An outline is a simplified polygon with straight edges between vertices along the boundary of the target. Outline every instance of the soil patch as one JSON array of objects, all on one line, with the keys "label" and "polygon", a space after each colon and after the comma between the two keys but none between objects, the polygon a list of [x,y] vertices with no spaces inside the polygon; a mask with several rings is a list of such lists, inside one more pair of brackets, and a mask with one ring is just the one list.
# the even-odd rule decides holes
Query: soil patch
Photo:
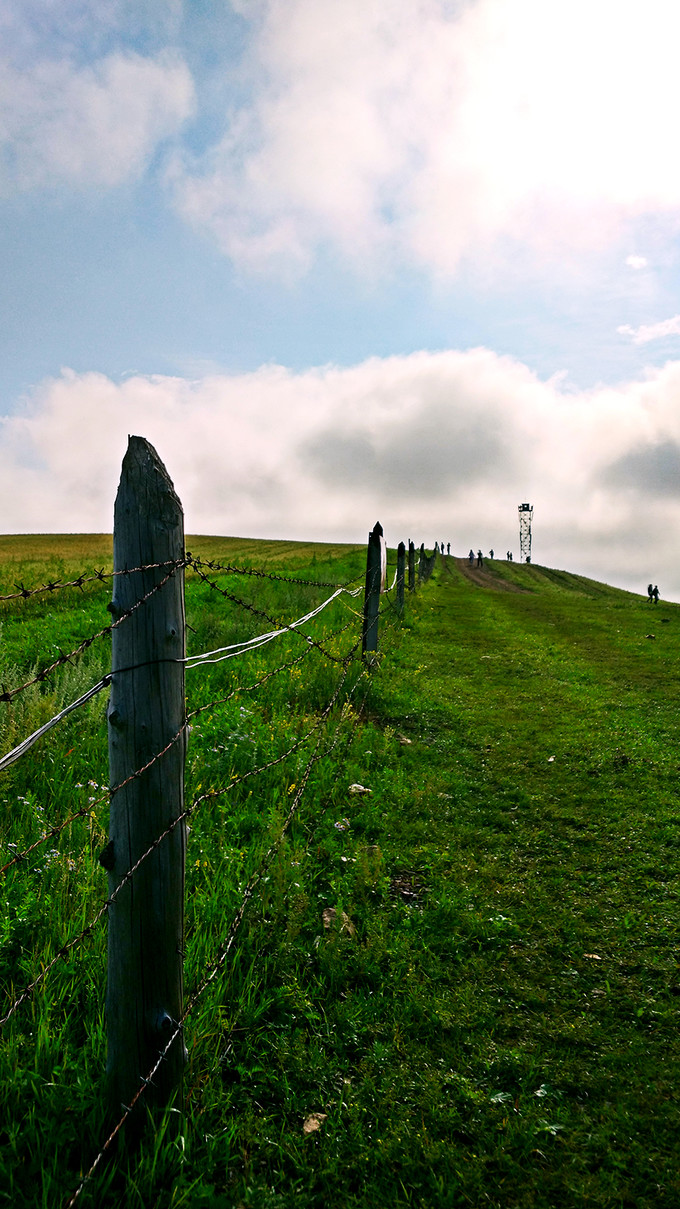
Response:
[{"label": "soil patch", "polygon": [[[505,580],[494,572],[493,565],[478,567],[470,562],[468,558],[455,558],[455,563],[463,576],[478,587],[501,591],[525,593],[527,590]],[[445,568],[447,561],[445,558],[444,564]]]}]

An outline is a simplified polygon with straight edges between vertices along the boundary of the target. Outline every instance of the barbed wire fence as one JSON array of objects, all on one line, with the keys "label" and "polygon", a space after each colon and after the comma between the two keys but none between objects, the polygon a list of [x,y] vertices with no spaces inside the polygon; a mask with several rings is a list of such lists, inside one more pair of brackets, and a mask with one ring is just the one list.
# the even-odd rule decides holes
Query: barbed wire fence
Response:
[{"label": "barbed wire fence", "polygon": [[[182,754],[179,763],[183,779],[183,754],[192,721],[243,693],[252,693],[314,656],[339,669],[337,684],[312,723],[280,752],[231,777],[228,784],[197,794],[186,807],[182,801],[170,820],[155,826],[154,835],[112,881],[112,840],[100,852],[99,863],[110,872],[109,893],[84,924],[43,963],[40,972],[11,996],[0,1017],[3,1028],[49,978],[55,967],[93,936],[104,919],[110,920],[142,870],[148,870],[166,841],[178,836],[183,878],[187,822],[202,808],[306,750],[305,763],[290,807],[275,839],[245,883],[239,903],[216,954],[184,1004],[181,993],[184,944],[176,945],[180,974],[180,1000],[149,1047],[136,1045],[135,1052],[145,1054],[121,1103],[123,1111],[67,1203],[74,1205],[116,1138],[145,1096],[159,1101],[157,1079],[162,1068],[169,1068],[172,1051],[178,1052],[183,1066],[183,1027],[200,999],[224,968],[241,923],[299,810],[314,769],[325,758],[345,759],[360,724],[378,646],[377,625],[392,626],[403,610],[406,569],[405,543],[400,543],[392,583],[387,587],[386,549],[381,527],[377,524],[369,537],[362,612],[350,604],[362,592],[355,579],[341,584],[286,575],[197,558],[182,549],[176,557],[153,557],[108,571],[100,570],[30,588],[21,583],[0,601],[9,604],[93,583],[134,585],[130,602],[123,609],[109,605],[115,619],[45,665],[18,686],[0,692],[0,701],[9,704],[25,690],[40,684],[107,635],[113,638],[128,623],[148,624],[148,613],[163,599],[163,588],[181,586],[186,572],[229,604],[272,627],[251,638],[194,655],[158,653],[117,665],[87,690],[0,758],[0,773],[25,756],[47,733],[105,689],[131,681],[138,672],[157,676],[162,666],[180,674],[182,687],[182,718],[163,741],[119,779],[111,775],[109,787],[84,806],[46,827],[41,835],[0,865],[0,876],[25,863],[41,847],[57,838],[78,819],[92,818],[132,787],[147,785],[171,752]],[[245,684],[240,684],[186,712],[183,674],[254,653],[285,635],[302,642],[304,649]],[[333,590],[326,599],[293,621],[283,622],[219,584],[222,575]],[[349,619],[319,640],[307,631],[326,608],[339,601],[349,611]],[[157,471],[161,463],[153,449],[138,438],[137,454]],[[415,546],[408,542],[408,588],[415,590]],[[421,546],[419,576],[422,581],[430,574],[436,553],[429,559]],[[337,654],[337,643],[353,629],[355,639]],[[319,823],[331,799],[319,806],[312,826]],[[176,1070],[159,1099],[162,1104],[177,1076]],[[109,997],[120,993],[112,987],[109,967]],[[361,621],[361,637],[355,636]]]}]

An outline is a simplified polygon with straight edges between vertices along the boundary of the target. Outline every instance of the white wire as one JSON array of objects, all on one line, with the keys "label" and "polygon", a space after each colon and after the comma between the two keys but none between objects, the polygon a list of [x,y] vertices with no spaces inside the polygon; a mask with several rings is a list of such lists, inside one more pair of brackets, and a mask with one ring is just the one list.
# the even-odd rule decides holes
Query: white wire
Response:
[{"label": "white wire", "polygon": [[43,735],[69,714],[84,704],[104,688],[110,684],[111,676],[110,674],[103,678],[83,695],[63,709],[49,721],[24,740],[16,747],[0,759],[0,771],[4,770],[19,758]]},{"label": "white wire", "polygon": [[240,643],[232,644],[197,655],[187,657],[184,661],[188,670],[209,663],[217,663],[236,656],[244,651],[253,650],[301,626],[315,617],[343,592],[353,597],[358,595],[362,589],[349,590],[344,588],[339,588],[321,604],[297,620],[283,627],[255,637]]},{"label": "white wire", "polygon": [[[300,618],[286,626],[240,643],[233,644],[197,655],[175,660],[186,665],[188,670],[206,664],[220,662],[250,650],[254,650],[310,621],[343,592],[353,597],[358,595],[362,589],[358,588],[354,590],[339,588],[324,602]],[[0,758],[0,772],[7,768],[29,750],[37,740],[50,730],[69,714],[84,704],[104,688],[110,685],[112,677],[117,672],[113,671],[104,677],[79,698],[64,708],[47,722],[4,756]],[[120,672],[134,669],[121,668]],[[310,637],[305,635],[308,641],[313,641]]]}]

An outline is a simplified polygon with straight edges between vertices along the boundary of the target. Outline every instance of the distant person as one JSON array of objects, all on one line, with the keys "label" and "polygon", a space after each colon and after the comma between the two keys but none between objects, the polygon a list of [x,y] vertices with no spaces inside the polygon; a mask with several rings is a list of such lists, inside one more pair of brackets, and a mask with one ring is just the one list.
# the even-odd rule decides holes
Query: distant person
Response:
[{"label": "distant person", "polygon": [[654,600],[655,605],[658,605],[659,595],[660,595],[659,591],[658,586],[655,585],[652,593]]},{"label": "distant person", "polygon": [[483,564],[483,557],[481,549],[478,549],[477,556],[477,566],[482,568]]},{"label": "distant person", "polygon": [[492,561],[494,558],[494,551],[492,548],[489,553],[489,556]]},{"label": "distant person", "polygon": [[470,549],[469,554],[469,561],[470,565],[473,565],[474,561],[474,553],[473,549]]},{"label": "distant person", "polygon": [[651,583],[648,586],[648,603],[651,604],[654,598],[654,589]]},{"label": "distant person", "polygon": [[447,555],[450,555],[450,542],[448,542],[447,545]]}]

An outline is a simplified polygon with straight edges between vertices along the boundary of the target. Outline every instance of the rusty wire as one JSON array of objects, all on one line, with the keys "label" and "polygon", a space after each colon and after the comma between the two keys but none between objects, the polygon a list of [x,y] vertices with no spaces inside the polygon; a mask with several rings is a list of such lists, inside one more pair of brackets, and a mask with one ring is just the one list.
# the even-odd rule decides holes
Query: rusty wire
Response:
[{"label": "rusty wire", "polygon": [[[349,733],[345,735],[345,755],[351,744],[362,719],[365,702],[370,688],[370,683],[363,696],[360,707],[355,713],[354,721]],[[340,741],[342,717],[336,728],[335,737],[323,754],[323,758],[328,757],[335,749]],[[325,815],[332,801],[330,792],[326,797],[325,803],[315,817],[314,822],[317,825]],[[347,704],[363,679],[367,677],[368,671],[365,667],[348,695]],[[276,842],[278,848],[288,828],[289,819],[284,822],[279,838]],[[198,1084],[196,1079],[187,1091],[187,1098]],[[234,1031],[236,1020],[232,1024],[226,1039],[228,1041]],[[269,866],[262,864],[258,870],[261,877]],[[313,833],[313,826],[305,828],[311,837]],[[269,855],[269,851],[265,856],[265,861]],[[307,844],[307,851],[309,847],[309,838]]]},{"label": "rusty wire", "polygon": [[[157,753],[143,766],[117,785],[109,788],[91,804],[73,813],[60,823],[54,825],[28,847],[17,853],[0,868],[1,876],[49,840],[57,838],[68,825],[80,818],[95,814],[96,808],[130,782],[150,769],[178,740],[187,728],[190,721],[207,710],[226,703],[241,693],[253,691],[283,671],[291,669],[311,654],[314,648],[309,644],[299,656],[282,664],[266,673],[251,685],[244,686],[240,685],[224,696],[200,706],[188,713],[184,724],[161,751]],[[328,638],[336,637],[346,631],[352,623],[351,621],[331,633]],[[108,683],[114,673],[110,673],[104,680]]]},{"label": "rusty wire", "polygon": [[322,587],[333,588],[344,587],[356,580],[340,584],[328,581],[313,581],[298,577],[290,577],[271,572],[267,572],[259,569],[238,567],[233,565],[220,563],[214,560],[204,560],[187,553],[187,558],[192,566],[198,571],[206,566],[209,570],[224,573],[271,580],[277,582],[281,582],[311,587]]},{"label": "rusty wire", "polygon": [[238,606],[265,620],[276,629],[283,631],[288,630],[319,650],[327,659],[337,663],[343,663],[342,659],[330,654],[320,643],[290,626],[272,617],[264,611],[234,595],[227,590],[222,588],[205,574],[200,568],[196,567],[196,573],[211,589]]},{"label": "rusty wire", "polygon": [[[248,770],[233,779],[227,786],[201,794],[183,811],[176,817],[129,869],[100,909],[78,935],[61,946],[41,973],[16,996],[0,1021],[0,1027],[6,1024],[18,1008],[47,977],[57,961],[68,956],[69,952],[89,935],[142,864],[176,828],[181,823],[186,822],[205,801],[217,799],[243,782],[281,763],[300,748],[324,723],[335,703],[347,676],[352,658],[357,648],[358,642],[345,658],[345,672],[329,703],[311,728],[282,753],[254,769]],[[169,746],[178,739],[178,735],[171,740]],[[129,780],[140,774],[136,773],[130,776]]]},{"label": "rusty wire", "polygon": [[[18,695],[35,684],[43,682],[53,671],[71,661],[73,657],[78,655],[88,648],[98,639],[110,634],[125,621],[143,604],[169,581],[178,569],[185,565],[185,560],[179,560],[171,563],[159,564],[159,566],[170,565],[172,569],[164,577],[112,623],[96,632],[67,654],[62,652],[59,657],[22,685],[12,690],[3,689],[0,693],[0,702],[10,702]],[[118,574],[130,574],[133,572],[121,572]]]},{"label": "rusty wire", "polygon": [[[74,1192],[63,1208],[72,1209],[111,1145],[149,1086],[173,1045],[184,1029],[184,1025],[201,997],[221,970],[231,949],[247,908],[279,848],[297,813],[313,767],[334,749],[339,739],[342,717],[336,728],[336,736],[328,748],[319,754],[324,734],[319,735],[313,752],[304,770],[295,796],[277,839],[272,843],[245,886],[240,902],[215,960],[191,996],[174,1028],[173,1032],[146,1077],[140,1076],[140,1086],[129,1105],[123,1105],[124,1111]],[[327,718],[345,682],[349,669],[348,663],[341,681],[333,697],[325,709],[322,719]],[[366,674],[365,670],[357,680],[352,693]],[[358,725],[358,718],[349,738],[350,742]],[[323,817],[326,807],[319,817]]]},{"label": "rusty wire", "polygon": [[116,571],[106,572],[102,569],[98,570],[89,575],[82,573],[75,579],[68,581],[54,581],[29,589],[22,582],[16,585],[17,590],[13,593],[0,596],[0,603],[18,599],[28,599],[42,593],[51,593],[55,591],[74,587],[82,590],[84,584],[97,581],[103,583],[118,576],[126,576],[139,572],[168,567],[177,567],[185,564],[185,559],[180,560],[169,560]]}]

